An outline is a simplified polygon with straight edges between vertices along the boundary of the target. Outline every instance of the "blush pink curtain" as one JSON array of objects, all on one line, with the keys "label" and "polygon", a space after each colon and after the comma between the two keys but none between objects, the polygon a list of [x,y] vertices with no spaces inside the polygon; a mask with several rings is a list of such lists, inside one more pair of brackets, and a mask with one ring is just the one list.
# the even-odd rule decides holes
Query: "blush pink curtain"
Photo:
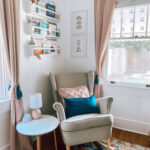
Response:
[{"label": "blush pink curtain", "polygon": [[100,83],[102,80],[102,72],[105,59],[107,51],[109,38],[110,36],[111,23],[115,6],[115,0],[95,0],[95,36],[95,44],[96,66],[96,77],[95,94],[96,98],[97,98],[101,97],[103,93],[102,91],[102,87]]},{"label": "blush pink curtain", "polygon": [[[10,87],[9,96],[11,100],[11,121],[10,128],[10,150],[20,150],[19,146],[18,146],[20,142],[18,140],[20,139],[20,135],[17,134],[16,129],[16,123],[20,121],[21,120],[24,113],[22,94],[20,90],[19,83],[19,60],[20,40],[20,0],[0,0],[0,32],[2,47],[2,49],[4,53],[4,58],[10,82]],[[26,136],[24,143],[25,141],[24,148],[26,150],[32,150],[31,143],[30,145],[29,140]]]}]

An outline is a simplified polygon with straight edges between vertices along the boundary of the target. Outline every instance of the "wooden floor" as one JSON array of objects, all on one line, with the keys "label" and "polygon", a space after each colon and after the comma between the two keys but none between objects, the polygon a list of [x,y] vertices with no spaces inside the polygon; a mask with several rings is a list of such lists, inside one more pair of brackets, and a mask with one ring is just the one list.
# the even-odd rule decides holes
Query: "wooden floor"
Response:
[{"label": "wooden floor", "polygon": [[[137,144],[142,145],[148,147],[150,147],[150,137],[148,136],[143,135],[139,134],[126,131],[121,130],[119,129],[113,128],[112,137],[113,137],[123,140]],[[41,139],[42,144],[41,142],[42,147],[41,145],[41,150],[55,150],[54,143],[53,133],[48,133],[50,134],[43,135]],[[62,138],[58,127],[56,131],[57,135],[57,140],[58,150],[65,150],[65,145],[63,143]],[[36,143],[33,144],[34,150],[36,150]]]},{"label": "wooden floor", "polygon": [[112,137],[118,138],[118,139],[126,141],[137,144],[147,147],[150,147],[150,136],[147,136],[131,132],[117,129],[115,128],[113,128]]}]

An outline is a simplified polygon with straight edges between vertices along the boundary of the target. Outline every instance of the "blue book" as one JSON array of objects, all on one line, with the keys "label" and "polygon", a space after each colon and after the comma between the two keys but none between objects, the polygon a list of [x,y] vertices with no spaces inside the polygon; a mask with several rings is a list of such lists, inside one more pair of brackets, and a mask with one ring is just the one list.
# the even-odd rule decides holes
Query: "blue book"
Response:
[{"label": "blue book", "polygon": [[[49,3],[46,5],[46,8],[50,10],[55,11],[55,5],[53,5]],[[47,11],[47,16],[54,18],[55,18],[55,14]]]}]

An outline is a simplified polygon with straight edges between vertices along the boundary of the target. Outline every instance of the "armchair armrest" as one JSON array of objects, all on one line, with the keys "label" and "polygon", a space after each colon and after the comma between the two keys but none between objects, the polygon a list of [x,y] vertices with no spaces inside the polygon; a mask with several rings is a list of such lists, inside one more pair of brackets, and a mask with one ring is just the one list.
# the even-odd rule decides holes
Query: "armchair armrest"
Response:
[{"label": "armchair armrest", "polygon": [[111,97],[102,97],[104,98],[100,98],[96,99],[97,103],[97,104],[99,107],[101,114],[110,114],[111,112],[111,108],[113,100],[113,98]]},{"label": "armchair armrest", "polygon": [[66,117],[64,109],[62,104],[58,102],[55,102],[53,105],[54,110],[56,110],[57,114],[57,116],[60,122],[67,119],[66,118]]}]

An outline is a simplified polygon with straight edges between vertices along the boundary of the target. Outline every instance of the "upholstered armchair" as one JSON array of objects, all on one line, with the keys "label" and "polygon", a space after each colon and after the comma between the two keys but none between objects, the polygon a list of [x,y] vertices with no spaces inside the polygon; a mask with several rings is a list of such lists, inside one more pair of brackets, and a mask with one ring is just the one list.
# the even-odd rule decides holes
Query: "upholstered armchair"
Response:
[{"label": "upholstered armchair", "polygon": [[[111,113],[111,105],[113,101],[113,97],[106,97],[97,99],[96,102],[98,106],[100,109],[100,114],[87,114],[70,117],[71,118],[66,119],[65,110],[62,104],[61,103],[61,98],[58,93],[58,89],[61,88],[71,88],[82,85],[86,85],[88,88],[90,95],[92,95],[94,90],[94,72],[92,71],[87,72],[89,73],[79,73],[59,74],[55,75],[51,73],[50,76],[51,86],[52,84],[53,95],[55,102],[53,106],[57,113],[57,116],[60,122],[60,128],[65,145],[67,150],[70,150],[70,146],[77,145],[85,143],[97,141],[106,140],[108,139],[108,146],[104,146],[104,143],[102,146],[109,149],[109,139],[111,136],[112,131],[113,117]],[[98,143],[102,144],[101,142]]]}]

